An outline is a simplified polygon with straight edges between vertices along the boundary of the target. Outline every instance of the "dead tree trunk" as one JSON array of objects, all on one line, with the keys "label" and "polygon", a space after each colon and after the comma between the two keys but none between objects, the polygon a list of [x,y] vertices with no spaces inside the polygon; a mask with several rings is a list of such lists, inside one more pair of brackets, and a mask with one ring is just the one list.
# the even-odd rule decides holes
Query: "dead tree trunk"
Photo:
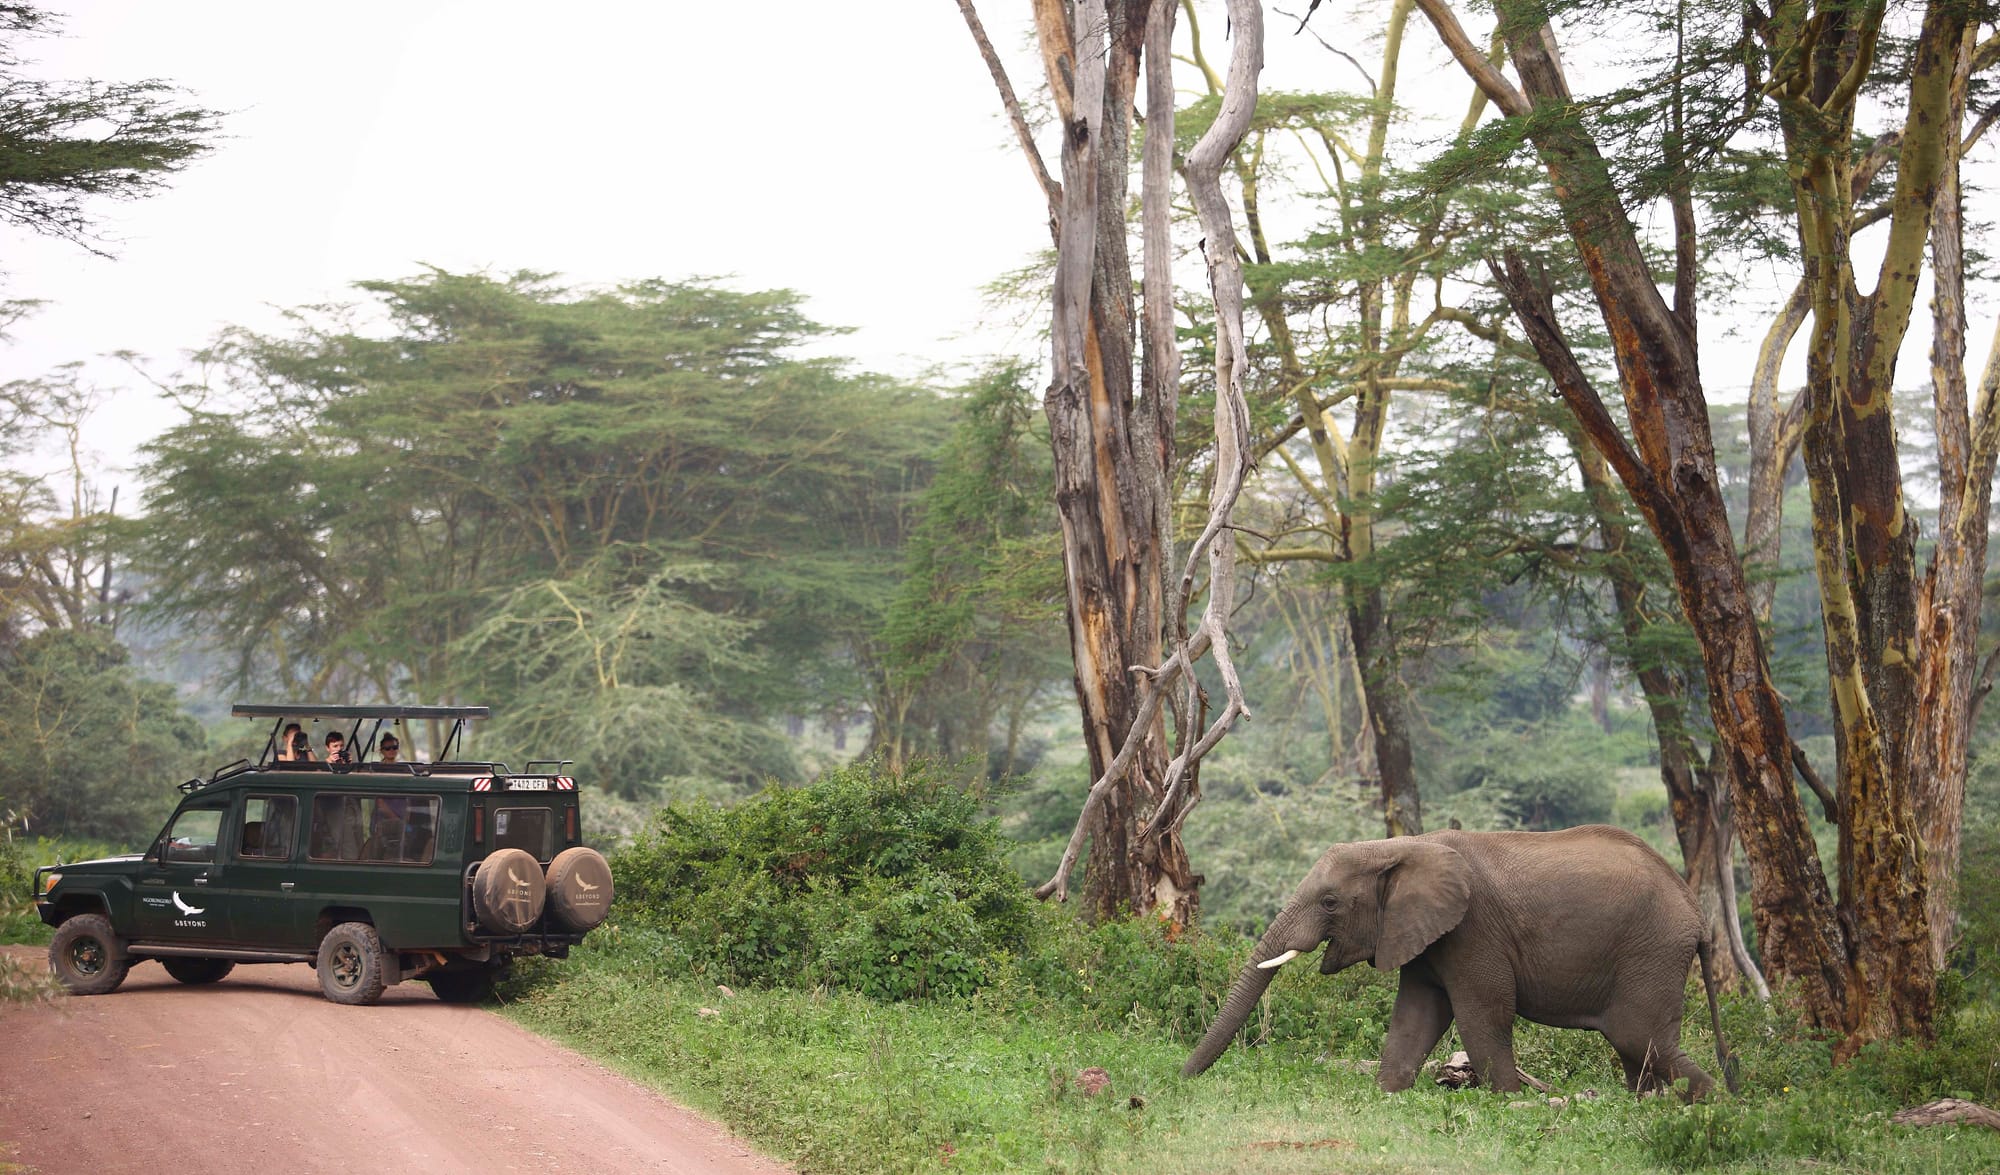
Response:
[{"label": "dead tree trunk", "polygon": [[[1181,823],[1197,799],[1200,760],[1247,711],[1229,654],[1227,620],[1234,603],[1234,549],[1226,529],[1245,471],[1248,418],[1242,397],[1241,274],[1227,220],[1214,221],[1220,197],[1214,174],[1240,141],[1255,105],[1262,50],[1261,13],[1250,0],[1231,0],[1237,40],[1220,114],[1188,156],[1189,187],[1210,243],[1209,267],[1217,314],[1216,444],[1210,518],[1173,580],[1171,470],[1179,365],[1174,339],[1168,227],[1173,127],[1170,51],[1175,5],[1169,0],[1035,0],[1038,39],[1063,132],[1062,185],[1047,179],[1002,69],[967,0],[959,3],[1056,215],[1057,259],[1052,316],[1052,381],[1045,398],[1064,551],[1074,681],[1094,780],[1055,877],[1037,895],[1066,897],[1068,877],[1088,839],[1087,903],[1095,918],[1148,910],[1179,924],[1194,920],[1201,877],[1192,871],[1180,838]],[[1133,357],[1137,339],[1125,226],[1130,118],[1142,59],[1146,62],[1148,111],[1141,212],[1146,250],[1143,378],[1135,386]],[[1191,667],[1206,652],[1214,657],[1229,697],[1207,729]],[[1184,612],[1194,593],[1194,561],[1206,556],[1209,569],[1208,599],[1201,625],[1190,635]],[[1163,713],[1171,709],[1182,741],[1171,761]],[[1174,640],[1173,656],[1162,658],[1168,625]]]}]

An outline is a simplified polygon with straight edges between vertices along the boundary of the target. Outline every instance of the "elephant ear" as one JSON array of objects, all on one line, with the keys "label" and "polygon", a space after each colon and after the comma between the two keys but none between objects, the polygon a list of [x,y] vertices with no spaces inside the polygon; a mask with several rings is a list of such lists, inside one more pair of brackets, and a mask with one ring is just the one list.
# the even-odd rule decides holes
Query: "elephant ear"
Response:
[{"label": "elephant ear", "polygon": [[1470,870],[1464,857],[1446,845],[1410,838],[1398,838],[1389,842],[1391,856],[1382,876],[1380,926],[1374,965],[1384,972],[1407,964],[1437,939],[1457,926],[1467,911],[1470,895]]}]

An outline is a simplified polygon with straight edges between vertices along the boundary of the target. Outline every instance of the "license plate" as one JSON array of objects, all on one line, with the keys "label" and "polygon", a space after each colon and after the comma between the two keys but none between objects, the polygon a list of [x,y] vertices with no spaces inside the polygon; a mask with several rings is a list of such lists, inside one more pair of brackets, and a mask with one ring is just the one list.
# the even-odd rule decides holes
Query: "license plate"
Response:
[{"label": "license plate", "polygon": [[509,781],[509,790],[530,791],[545,791],[550,790],[551,782],[548,778],[534,778],[530,779],[516,778]]}]

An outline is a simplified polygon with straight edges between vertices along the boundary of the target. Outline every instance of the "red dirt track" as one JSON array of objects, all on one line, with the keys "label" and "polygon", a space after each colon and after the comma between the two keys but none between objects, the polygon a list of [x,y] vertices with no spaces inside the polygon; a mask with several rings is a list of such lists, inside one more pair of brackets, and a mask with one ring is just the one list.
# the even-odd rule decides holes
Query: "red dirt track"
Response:
[{"label": "red dirt track", "polygon": [[[216,986],[183,987],[155,963],[139,963],[116,994],[35,1005],[0,1004],[0,1172],[186,1175],[197,1173],[376,1171],[771,1173],[784,1170],[720,1127],[488,1011],[440,1004],[421,981],[391,987],[376,1007],[344,1008],[321,998],[312,970],[304,965],[241,966]],[[44,966],[41,950],[15,947],[4,950],[24,965]]]}]

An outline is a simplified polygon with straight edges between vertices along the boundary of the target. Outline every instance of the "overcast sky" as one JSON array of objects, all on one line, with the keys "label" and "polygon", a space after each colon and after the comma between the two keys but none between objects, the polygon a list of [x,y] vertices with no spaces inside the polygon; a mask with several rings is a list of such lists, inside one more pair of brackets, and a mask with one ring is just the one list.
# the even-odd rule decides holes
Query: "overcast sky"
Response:
[{"label": "overcast sky", "polygon": [[[995,93],[952,1],[581,4],[360,0],[337,6],[210,0],[75,0],[60,37],[30,43],[36,73],[58,78],[170,79],[225,115],[223,140],[159,196],[101,208],[114,260],[11,230],[5,235],[5,295],[51,302],[0,347],[0,379],[20,378],[119,349],[140,352],[161,375],[227,324],[275,329],[278,308],[350,298],[355,280],[409,276],[427,263],[451,269],[551,269],[582,283],[727,274],[740,288],[794,287],[820,321],[856,329],[836,345],[866,367],[902,373],[1038,345],[1013,328],[982,328],[981,286],[1048,244],[1040,197],[998,114]],[[92,365],[100,382],[129,387],[93,434],[110,480],[135,444],[171,422],[172,412],[114,363]],[[1273,15],[1266,86],[1297,89],[1354,85],[1354,70]],[[1467,85],[1418,21],[1405,59],[1406,97],[1460,112]],[[1022,0],[986,0],[979,6],[1024,92],[1037,81]],[[1372,63],[1378,4],[1332,0],[1314,18],[1315,30]],[[1704,319],[1703,364],[1716,393],[1743,382],[1753,339],[1729,339],[1714,316]],[[1207,21],[1208,52],[1219,68],[1227,54],[1219,12]],[[1905,347],[1904,381],[1923,379],[1924,340]],[[1979,305],[1971,340],[1982,360],[1993,324]],[[1976,168],[1989,177],[1995,152],[1985,144]]]}]

